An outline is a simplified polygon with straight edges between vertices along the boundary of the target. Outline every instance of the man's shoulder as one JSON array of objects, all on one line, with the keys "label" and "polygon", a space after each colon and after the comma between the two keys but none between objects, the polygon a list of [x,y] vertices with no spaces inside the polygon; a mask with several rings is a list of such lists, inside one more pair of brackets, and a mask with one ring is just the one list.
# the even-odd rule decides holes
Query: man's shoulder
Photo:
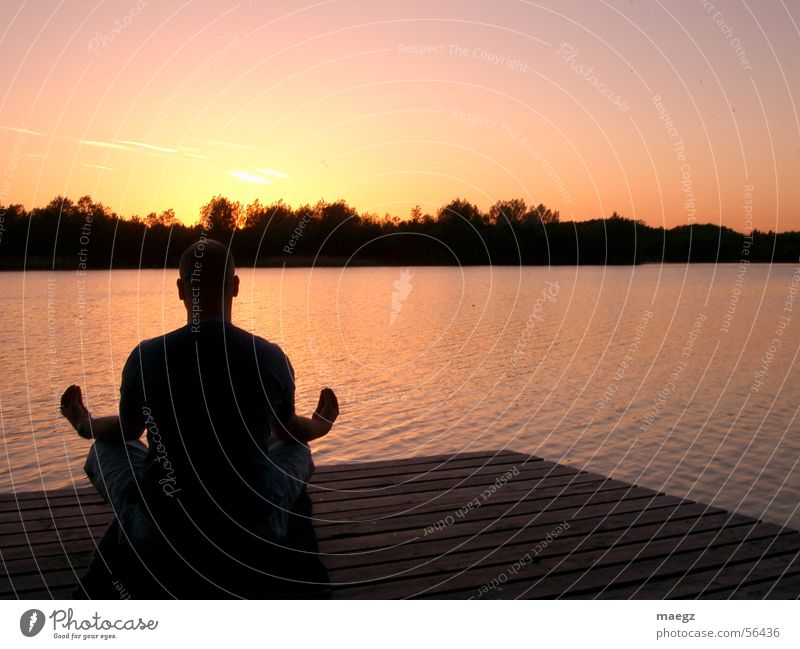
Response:
[{"label": "man's shoulder", "polygon": [[264,338],[256,334],[235,326],[231,325],[229,329],[230,333],[242,341],[242,343],[252,346],[259,354],[274,357],[285,358],[286,356],[282,349],[279,345]]},{"label": "man's shoulder", "polygon": [[146,356],[155,353],[163,354],[164,345],[170,342],[185,336],[188,331],[188,326],[184,326],[164,334],[143,340],[136,345],[131,352],[130,356]]},{"label": "man's shoulder", "polygon": [[[263,337],[234,325],[227,323],[225,327],[225,334],[227,353],[237,348],[241,350],[254,350],[261,359],[274,362],[281,361],[285,363],[288,359],[281,347],[277,344],[268,340]],[[180,346],[182,341],[196,340],[188,325],[158,336],[141,341],[131,352],[131,357],[147,358],[155,355],[163,357],[165,348],[172,348],[176,345]]]},{"label": "man's shoulder", "polygon": [[166,340],[167,343],[171,340],[189,336],[189,328],[188,324],[171,331],[152,338],[146,339],[140,342],[140,346],[148,348],[152,348],[162,346]]}]

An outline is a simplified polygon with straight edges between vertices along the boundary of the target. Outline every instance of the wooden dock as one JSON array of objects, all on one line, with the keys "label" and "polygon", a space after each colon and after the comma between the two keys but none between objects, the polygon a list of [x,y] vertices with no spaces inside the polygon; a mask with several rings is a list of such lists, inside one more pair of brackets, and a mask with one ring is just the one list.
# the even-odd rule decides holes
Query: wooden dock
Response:
[{"label": "wooden dock", "polygon": [[[335,598],[650,598],[782,598],[800,598],[800,532],[527,455],[505,451],[468,453],[393,461],[319,467],[310,490],[322,558],[329,571]],[[91,487],[0,495],[0,598],[67,598],[88,564],[94,545],[113,515]]]}]

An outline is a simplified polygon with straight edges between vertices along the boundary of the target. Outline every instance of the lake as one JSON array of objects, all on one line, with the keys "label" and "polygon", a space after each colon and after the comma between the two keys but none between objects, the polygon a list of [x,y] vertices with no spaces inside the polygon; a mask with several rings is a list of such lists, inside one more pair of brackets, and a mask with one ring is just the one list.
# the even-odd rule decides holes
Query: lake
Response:
[{"label": "lake", "polygon": [[[240,269],[241,291],[233,306],[235,323],[283,346],[296,370],[298,413],[311,414],[320,386],[332,386],[340,397],[341,415],[330,436],[313,444],[317,463],[390,459],[468,450],[513,449],[799,528],[800,478],[800,384],[797,361],[800,339],[800,265],[702,265],[622,267],[545,267]],[[94,415],[115,412],[122,366],[135,343],[185,324],[185,312],[175,289],[176,270],[2,273],[0,421],[4,435],[0,456],[0,491],[53,488],[83,481],[82,464],[88,447],[57,414],[60,394],[71,383],[81,384]]]}]

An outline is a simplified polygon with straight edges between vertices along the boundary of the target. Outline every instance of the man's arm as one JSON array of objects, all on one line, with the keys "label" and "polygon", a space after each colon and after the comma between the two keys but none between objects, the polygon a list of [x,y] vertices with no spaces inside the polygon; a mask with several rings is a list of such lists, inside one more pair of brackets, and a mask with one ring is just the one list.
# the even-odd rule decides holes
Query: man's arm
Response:
[{"label": "man's arm", "polygon": [[72,384],[64,393],[61,398],[61,412],[82,438],[93,439],[116,443],[122,443],[139,439],[144,431],[144,427],[129,424],[117,416],[92,417],[90,413],[83,403],[80,387]]},{"label": "man's arm", "polygon": [[326,388],[321,391],[317,408],[311,417],[305,417],[294,414],[286,422],[274,421],[272,427],[273,434],[279,439],[286,441],[295,441],[306,444],[313,440],[323,437],[330,431],[334,422],[338,416],[339,410],[338,400],[334,392],[330,388]]},{"label": "man's arm", "polygon": [[314,471],[314,466],[308,442],[326,435],[330,430],[339,413],[338,401],[333,391],[329,389],[322,389],[317,408],[311,417],[304,417],[293,414],[283,421],[277,418],[273,419],[272,428],[274,439],[270,443],[268,452],[267,487],[265,497],[274,508],[268,522],[267,537],[276,540],[282,540],[287,534],[289,522],[289,514],[300,495],[305,489]]}]

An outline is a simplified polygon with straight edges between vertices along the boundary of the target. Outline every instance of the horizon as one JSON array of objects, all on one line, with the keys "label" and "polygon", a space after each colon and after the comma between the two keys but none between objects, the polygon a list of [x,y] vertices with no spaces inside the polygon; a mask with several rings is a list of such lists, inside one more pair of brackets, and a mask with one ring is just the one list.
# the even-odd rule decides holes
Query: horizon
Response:
[{"label": "horizon", "polygon": [[485,210],[497,200],[513,195],[560,212],[563,221],[593,220],[615,212],[663,229],[706,222],[739,232],[800,231],[800,188],[793,179],[800,162],[798,104],[797,16],[785,6],[699,1],[666,7],[657,2],[611,2],[593,6],[578,2],[504,3],[411,2],[404,5],[325,1],[298,8],[292,3],[245,3],[230,7],[204,2],[181,6],[136,0],[119,0],[92,7],[55,7],[49,13],[21,2],[0,6],[7,28],[1,37],[9,64],[0,73],[7,89],[0,103],[0,147],[5,153],[0,205],[44,206],[52,196],[90,196],[124,216],[174,209],[181,223],[193,225],[202,205],[218,193],[245,205],[257,198],[267,205],[281,199],[292,206],[343,199],[360,213],[394,214],[404,219],[415,204],[429,213],[457,195]]},{"label": "horizon", "polygon": [[[755,231],[764,234],[789,234],[800,232],[800,228],[788,230],[761,230],[754,226],[750,231],[740,230],[699,217],[691,223],[680,223],[669,227],[649,224],[645,218],[640,221],[612,209],[612,214],[607,216],[595,216],[555,221],[563,225],[569,223],[585,223],[598,220],[606,221],[616,216],[624,220],[633,221],[641,227],[670,230],[675,228],[688,226],[699,227],[709,226],[724,228],[746,237],[751,236]],[[266,210],[280,203],[294,213],[305,207],[314,207],[321,204],[333,205],[341,202],[354,209],[361,218],[373,217],[380,221],[397,218],[402,222],[412,221],[414,205],[410,209],[408,215],[392,214],[388,213],[380,214],[362,211],[350,204],[343,198],[328,200],[322,198],[311,202],[291,204],[279,197],[269,204],[261,203],[261,208]],[[206,202],[201,205],[194,220],[183,219],[175,212],[175,225],[191,228],[202,227],[202,207],[211,203],[217,196],[210,196]],[[157,224],[147,224],[146,219],[150,214],[121,214],[111,206],[104,204],[89,197],[96,203],[101,203],[108,212],[124,221],[137,220],[148,227],[152,227]],[[58,198],[70,200],[74,206],[78,201],[68,196],[56,196],[35,207],[23,206],[27,213],[44,209]],[[422,210],[423,215],[438,219],[437,212],[455,200],[468,200],[461,197],[454,197],[430,212]],[[5,205],[0,201],[0,208],[6,213],[8,208],[19,203]],[[486,216],[489,212],[489,206],[485,209],[473,203]],[[166,207],[165,210],[150,213],[159,216],[172,208]],[[246,212],[248,204],[241,204],[242,213]],[[246,229],[246,225],[239,225],[236,230]],[[499,201],[517,200],[500,197]],[[530,210],[537,205],[527,205]],[[542,224],[547,227],[552,224]],[[257,198],[253,201],[261,200]]]}]

